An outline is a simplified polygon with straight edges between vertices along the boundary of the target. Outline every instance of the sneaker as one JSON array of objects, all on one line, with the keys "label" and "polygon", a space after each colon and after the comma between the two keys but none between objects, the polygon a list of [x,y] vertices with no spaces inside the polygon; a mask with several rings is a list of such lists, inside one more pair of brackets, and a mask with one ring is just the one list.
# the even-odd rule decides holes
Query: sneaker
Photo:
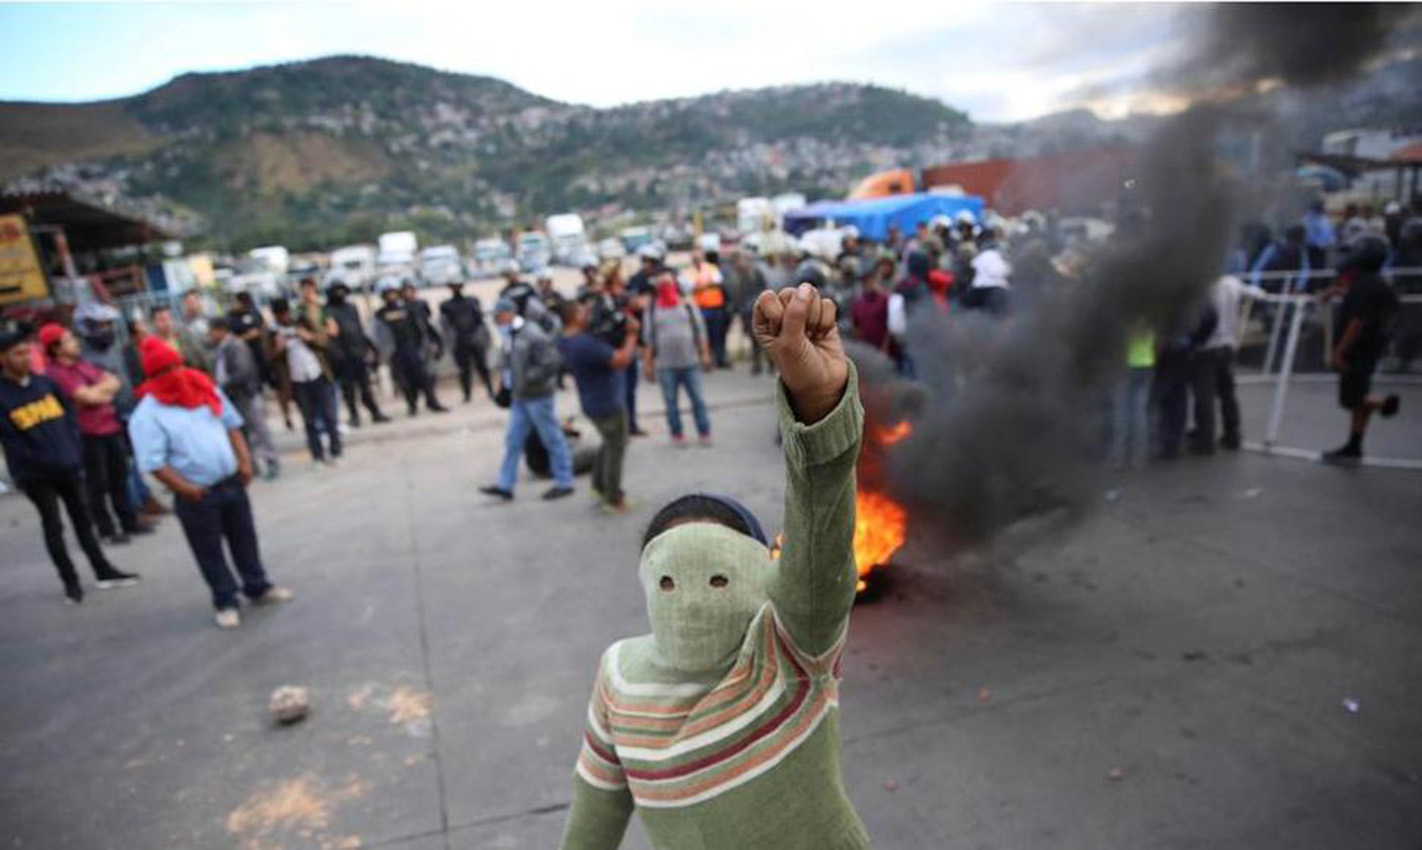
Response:
[{"label": "sneaker", "polygon": [[130,587],[140,584],[141,578],[138,574],[125,572],[117,569],[112,569],[101,574],[96,582],[96,586],[100,589],[110,589]]},{"label": "sneaker", "polygon": [[625,497],[617,502],[603,501],[601,507],[605,514],[616,516],[626,515],[633,509],[633,502]]},{"label": "sneaker", "polygon": [[130,538],[127,533],[120,531],[115,533],[103,536],[101,540],[111,545],[124,545],[130,543]]},{"label": "sneaker", "polygon": [[644,429],[638,428],[633,428],[629,430],[629,436],[634,437],[643,437],[650,436],[650,432]]},{"label": "sneaker", "polygon": [[251,603],[256,606],[262,606],[281,603],[290,601],[294,599],[294,592],[287,588],[279,586],[271,586],[263,594],[251,600]]},{"label": "sneaker", "polygon": [[1219,447],[1227,451],[1238,451],[1241,447],[1241,441],[1239,437],[1225,437],[1220,440]]},{"label": "sneaker", "polygon": [[479,492],[488,495],[496,497],[506,502],[514,500],[514,492],[504,489],[496,485],[491,485],[479,488]]},{"label": "sneaker", "polygon": [[238,609],[234,608],[224,608],[216,611],[214,618],[216,625],[222,629],[234,629],[239,627],[241,623],[241,618]]},{"label": "sneaker", "polygon": [[442,405],[437,404],[428,406],[428,408],[431,412],[440,413],[446,413],[450,412],[450,409]]},{"label": "sneaker", "polygon": [[126,533],[131,536],[141,536],[155,533],[156,530],[153,524],[140,522],[131,528],[126,529]]},{"label": "sneaker", "polygon": [[393,421],[390,417],[382,413],[377,413],[372,418],[372,422],[375,424],[384,424]]},{"label": "sneaker", "polygon": [[576,491],[571,487],[555,486],[544,493],[541,498],[546,501],[550,501],[566,497],[571,495]]},{"label": "sneaker", "polygon": [[82,588],[78,583],[71,585],[67,585],[65,589],[65,605],[78,605],[82,603],[84,598],[84,593]]},{"label": "sneaker", "polygon": [[712,438],[708,435],[703,435],[698,438],[698,445],[702,448],[713,448],[713,443]]},{"label": "sneaker", "polygon": [[266,466],[265,472],[263,477],[269,481],[276,480],[280,475],[280,465],[276,462],[269,462]]},{"label": "sneaker", "polygon": [[1397,394],[1387,395],[1383,401],[1380,408],[1380,415],[1385,418],[1390,418],[1396,415],[1400,409],[1400,399]]},{"label": "sneaker", "polygon": [[1348,444],[1334,450],[1322,454],[1321,459],[1324,463],[1339,464],[1356,464],[1362,457],[1361,448]]},{"label": "sneaker", "polygon": [[678,435],[672,435],[672,444],[678,448],[686,448],[688,444],[684,436]]}]

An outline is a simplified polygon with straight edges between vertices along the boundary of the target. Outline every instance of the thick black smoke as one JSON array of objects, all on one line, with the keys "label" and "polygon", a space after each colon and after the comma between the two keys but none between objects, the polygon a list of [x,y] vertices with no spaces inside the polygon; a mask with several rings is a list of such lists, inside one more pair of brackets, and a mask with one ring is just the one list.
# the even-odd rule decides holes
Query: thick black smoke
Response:
[{"label": "thick black smoke", "polygon": [[1410,18],[1417,17],[1418,6],[1408,4],[1361,3],[1278,4],[1271,3],[1219,3],[1206,7],[1196,48],[1189,52],[1188,59],[1160,77],[1178,91],[1216,100],[1247,93],[1269,80],[1303,88],[1336,82],[1353,76],[1384,51],[1392,35]]},{"label": "thick black smoke", "polygon": [[[906,385],[873,357],[859,356],[870,414],[891,421],[907,414],[914,426],[912,435],[887,449],[888,488],[911,512],[911,526],[955,547],[982,543],[1023,518],[1048,514],[1079,516],[1099,489],[1097,457],[1104,398],[1124,371],[1128,334],[1147,327],[1163,338],[1192,326],[1229,247],[1238,191],[1216,155],[1219,134],[1233,122],[1253,119],[1210,97],[1168,121],[1146,147],[1125,195],[1136,225],[1100,253],[1077,279],[1041,283],[1014,277],[1018,305],[1005,322],[919,310],[910,321],[909,345],[921,376],[918,385]],[[1223,83],[1237,90],[1271,76],[1301,85],[1334,80],[1358,68],[1385,45],[1391,12],[1368,6],[1326,7],[1320,12],[1280,6],[1221,7],[1211,13],[1215,25],[1192,52],[1197,64],[1214,63]]]}]

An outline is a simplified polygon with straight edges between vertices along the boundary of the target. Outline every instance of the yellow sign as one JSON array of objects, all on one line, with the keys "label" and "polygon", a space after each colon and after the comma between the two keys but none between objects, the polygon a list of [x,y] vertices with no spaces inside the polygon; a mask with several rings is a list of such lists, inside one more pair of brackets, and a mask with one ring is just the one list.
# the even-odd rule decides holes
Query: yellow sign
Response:
[{"label": "yellow sign", "polygon": [[48,285],[23,216],[16,214],[0,216],[0,306],[35,299],[43,299],[49,296]]}]

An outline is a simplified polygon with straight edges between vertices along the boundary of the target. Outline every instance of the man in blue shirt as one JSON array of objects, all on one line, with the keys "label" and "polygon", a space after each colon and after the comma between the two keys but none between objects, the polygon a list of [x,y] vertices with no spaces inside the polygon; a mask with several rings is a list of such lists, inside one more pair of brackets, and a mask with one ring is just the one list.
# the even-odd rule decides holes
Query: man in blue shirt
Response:
[{"label": "man in blue shirt", "polygon": [[211,591],[219,628],[234,628],[241,624],[237,604],[238,585],[228,566],[223,550],[224,539],[232,554],[244,594],[257,606],[292,599],[291,591],[271,585],[262,566],[253,517],[245,488],[253,475],[249,450],[241,433],[242,419],[232,404],[206,374],[184,367],[178,352],[154,337],[142,344],[142,365],[148,380],[137,389],[142,398],[129,421],[129,431],[139,469],[151,473],[176,495],[175,510],[202,574]]},{"label": "man in blue shirt", "polygon": [[592,486],[610,512],[625,513],[628,506],[622,487],[622,468],[629,437],[625,387],[625,372],[635,359],[640,327],[635,318],[628,316],[621,345],[616,349],[589,332],[591,301],[586,297],[562,307],[563,334],[557,343],[565,364],[574,377],[584,414],[591,420],[601,436],[601,443],[592,473]]}]

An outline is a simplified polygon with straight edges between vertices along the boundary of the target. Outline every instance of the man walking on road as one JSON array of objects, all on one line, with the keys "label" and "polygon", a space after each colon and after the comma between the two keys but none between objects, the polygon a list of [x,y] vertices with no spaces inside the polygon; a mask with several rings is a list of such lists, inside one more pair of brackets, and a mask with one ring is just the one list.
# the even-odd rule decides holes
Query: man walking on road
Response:
[{"label": "man walking on road", "polygon": [[457,369],[464,402],[469,403],[472,398],[473,374],[476,370],[490,398],[495,396],[488,361],[488,333],[479,299],[475,296],[464,296],[462,281],[448,284],[452,296],[440,305],[441,324],[446,337],[450,342]]},{"label": "man walking on road", "polygon": [[31,372],[32,353],[23,333],[0,330],[0,438],[8,469],[18,488],[34,503],[40,515],[46,548],[63,584],[67,604],[79,604],[85,596],[64,540],[59,504],[62,500],[82,549],[90,562],[100,589],[136,585],[140,576],[121,571],[107,560],[95,535],[82,490],[83,485],[81,440],[74,410],[57,384],[48,378]]},{"label": "man walking on road", "polygon": [[481,488],[481,492],[508,501],[513,500],[518,464],[530,431],[536,431],[550,458],[555,486],[543,494],[545,501],[561,498],[573,493],[573,477],[571,455],[556,415],[554,391],[561,364],[556,344],[537,323],[518,315],[516,303],[502,297],[495,306],[495,320],[502,338],[500,372],[501,393],[509,396],[510,417],[506,434],[505,452],[497,484]]},{"label": "man walking on road", "polygon": [[593,422],[601,437],[601,443],[592,473],[592,486],[610,512],[625,513],[628,506],[622,486],[622,467],[629,438],[624,397],[624,383],[627,366],[634,364],[640,327],[636,319],[628,317],[625,323],[624,338],[616,349],[589,332],[590,300],[598,297],[594,295],[565,305],[563,311],[564,331],[557,345],[575,381],[584,414]]},{"label": "man walking on road", "polygon": [[1342,330],[1332,354],[1332,366],[1339,374],[1339,404],[1350,413],[1350,436],[1344,446],[1324,454],[1323,461],[1337,463],[1355,463],[1363,457],[1362,444],[1372,415],[1377,412],[1386,419],[1395,416],[1401,406],[1397,394],[1379,398],[1371,394],[1372,376],[1386,348],[1388,331],[1398,312],[1399,300],[1380,274],[1388,253],[1387,243],[1380,236],[1365,235],[1354,242],[1347,265],[1339,274],[1337,287],[1345,292],[1339,308],[1336,326]]},{"label": "man walking on road", "polygon": [[128,543],[129,535],[153,533],[151,527],[140,523],[128,492],[129,452],[114,402],[123,385],[117,375],[103,371],[80,358],[80,345],[74,334],[57,324],[51,323],[40,329],[39,338],[49,360],[45,375],[59,385],[74,406],[81,440],[89,510],[100,537],[112,544]]},{"label": "man walking on road", "polygon": [[293,316],[285,302],[273,302],[273,311],[277,324],[275,350],[278,356],[284,357],[290,377],[292,392],[302,415],[308,447],[314,464],[320,466],[328,463],[327,454],[320,434],[325,431],[329,444],[329,462],[333,464],[342,455],[342,445],[337,420],[334,390],[330,380],[330,371],[324,355],[329,339],[323,319],[308,312],[298,318]]},{"label": "man walking on road", "polygon": [[142,347],[143,370],[149,379],[137,390],[142,398],[128,426],[141,471],[151,473],[176,495],[175,510],[213,600],[216,624],[224,629],[240,626],[237,597],[239,588],[224,555],[224,541],[241,578],[241,590],[255,606],[291,600],[292,592],[270,584],[261,562],[255,525],[245,488],[252,476],[251,458],[241,432],[242,418],[206,374],[184,367],[180,356],[158,340],[147,340]]},{"label": "man walking on road", "polygon": [[683,299],[678,282],[670,271],[665,271],[658,280],[656,301],[646,312],[646,323],[643,328],[645,377],[658,382],[663,393],[669,430],[674,444],[680,447],[686,446],[679,406],[680,389],[686,388],[701,445],[708,448],[711,444],[711,423],[702,393],[700,370],[711,370],[712,361],[707,332],[702,316],[689,301]]}]

